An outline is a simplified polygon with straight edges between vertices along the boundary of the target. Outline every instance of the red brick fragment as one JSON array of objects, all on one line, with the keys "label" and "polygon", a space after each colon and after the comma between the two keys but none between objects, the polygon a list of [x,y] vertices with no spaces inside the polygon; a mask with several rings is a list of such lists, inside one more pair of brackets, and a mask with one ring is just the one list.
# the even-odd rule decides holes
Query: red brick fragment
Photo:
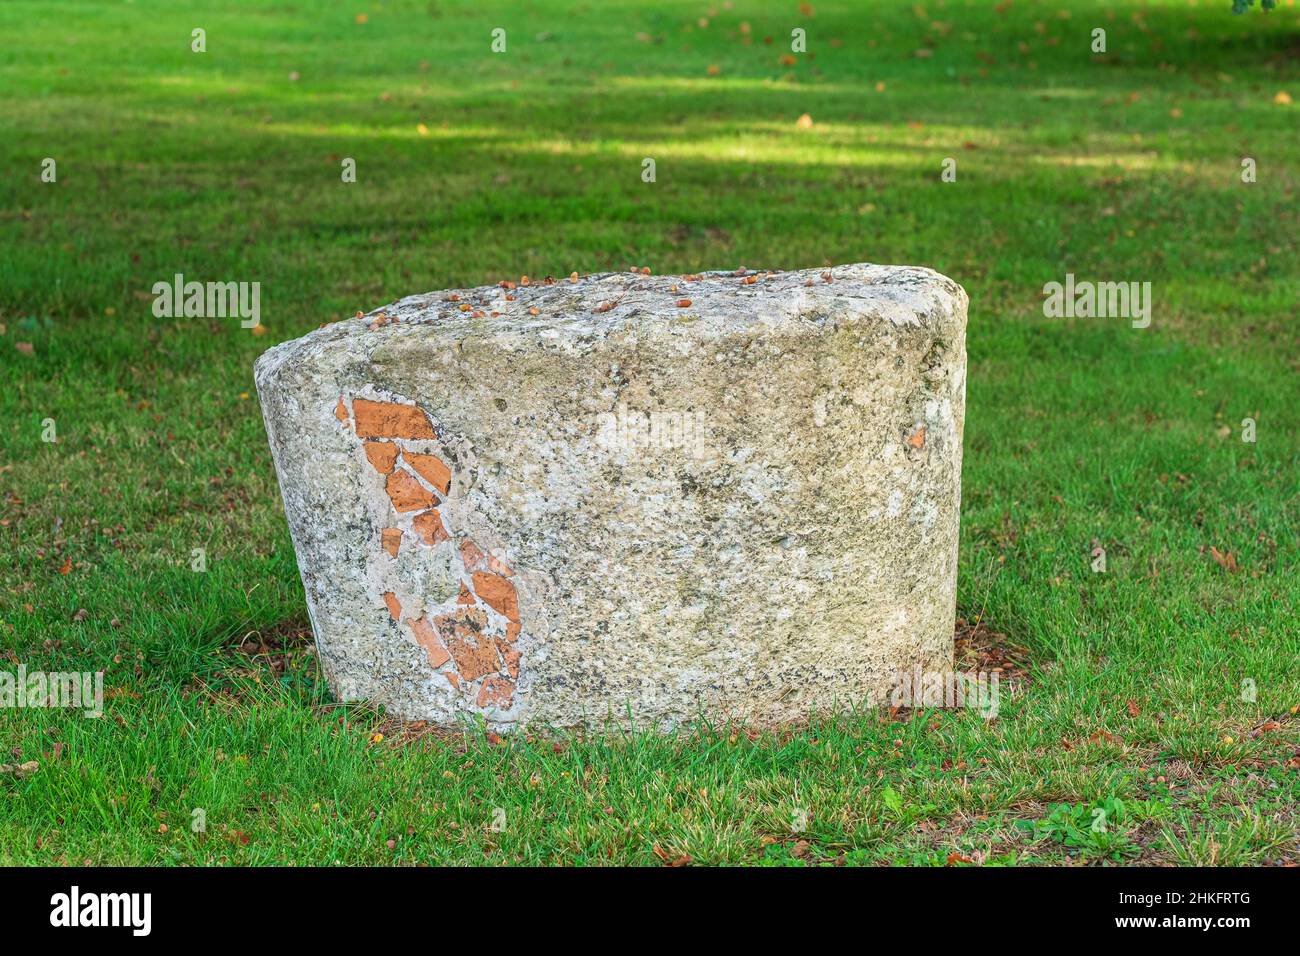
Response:
[{"label": "red brick fragment", "polygon": [[451,471],[440,459],[433,455],[408,453],[404,453],[404,459],[415,471],[431,485],[438,489],[444,496],[449,493],[451,482]]},{"label": "red brick fragment", "polygon": [[392,557],[396,557],[399,550],[402,537],[402,533],[400,529],[394,528],[386,528],[381,530],[381,543],[384,550]]},{"label": "red brick fragment", "polygon": [[519,622],[519,605],[515,588],[506,578],[496,574],[479,571],[472,574],[474,592],[488,605],[514,623]]},{"label": "red brick fragment", "polygon": [[435,618],[434,623],[450,652],[460,676],[465,680],[472,681],[499,670],[499,664],[494,641],[485,633],[487,626],[487,614],[479,608],[463,608]]},{"label": "red brick fragment", "polygon": [[349,419],[348,412],[342,396],[340,396],[334,412],[336,419],[343,423],[347,423]]},{"label": "red brick fragment", "polygon": [[381,474],[388,474],[392,472],[397,458],[398,448],[395,444],[388,442],[367,441],[364,445],[365,454],[370,464]]},{"label": "red brick fragment", "polygon": [[412,524],[413,528],[427,545],[434,546],[450,538],[439,513],[435,508],[415,516]]},{"label": "red brick fragment", "polygon": [[458,675],[453,672],[446,672],[443,676],[447,679],[450,685],[454,688],[459,689],[460,680]]},{"label": "red brick fragment", "polygon": [[411,474],[403,470],[396,470],[387,477],[386,490],[396,510],[403,513],[432,507],[435,503],[433,494],[422,486]]},{"label": "red brick fragment", "polygon": [[466,571],[472,572],[486,567],[487,555],[471,540],[467,538],[461,542],[460,549],[461,558]]},{"label": "red brick fragment", "polygon": [[357,435],[364,438],[387,438],[424,439],[436,437],[427,415],[417,405],[370,401],[356,397],[353,401]]},{"label": "red brick fragment", "polygon": [[451,658],[449,653],[433,627],[426,618],[422,617],[412,623],[412,629],[418,643],[426,649],[430,665],[435,669],[439,668],[448,662]]},{"label": "red brick fragment", "polygon": [[520,651],[503,640],[498,639],[497,648],[503,659],[506,673],[513,679],[518,679],[519,665],[522,655]]},{"label": "red brick fragment", "polygon": [[514,684],[505,678],[494,676],[483,680],[476,702],[477,706],[481,708],[493,705],[503,708],[509,708],[512,703]]},{"label": "red brick fragment", "polygon": [[506,633],[506,639],[511,642],[516,641],[521,631],[521,624],[514,622],[512,622],[507,624]]},{"label": "red brick fragment", "polygon": [[460,605],[471,605],[475,603],[475,597],[463,581],[461,583],[459,592],[456,603]]},{"label": "red brick fragment", "polygon": [[393,620],[398,621],[401,617],[401,605],[396,595],[392,592],[385,592],[383,598]]}]

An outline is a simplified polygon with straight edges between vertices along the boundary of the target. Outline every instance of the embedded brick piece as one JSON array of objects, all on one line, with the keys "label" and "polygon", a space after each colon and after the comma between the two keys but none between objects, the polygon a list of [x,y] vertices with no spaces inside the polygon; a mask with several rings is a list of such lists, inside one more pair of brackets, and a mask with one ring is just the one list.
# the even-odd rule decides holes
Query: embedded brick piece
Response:
[{"label": "embedded brick piece", "polygon": [[487,614],[477,609],[465,609],[435,618],[434,623],[456,664],[457,671],[464,680],[472,681],[501,669],[495,644],[489,634]]},{"label": "embedded brick piece", "polygon": [[440,460],[436,456],[408,453],[404,457],[413,470],[444,495],[450,492],[451,475],[450,469]]},{"label": "embedded brick piece", "polygon": [[399,438],[418,439],[435,437],[427,416],[421,409],[408,403],[378,402],[359,398],[353,400],[353,409],[356,420],[356,435],[365,438]]},{"label": "embedded brick piece", "polygon": [[507,680],[497,677],[487,677],[482,684],[476,702],[478,707],[485,708],[490,705],[509,706],[514,688],[514,684]]},{"label": "embedded brick piece", "polygon": [[431,507],[435,502],[433,493],[425,488],[410,474],[398,469],[388,476],[385,487],[395,509],[399,512],[410,512]]},{"label": "embedded brick piece", "polygon": [[883,699],[898,670],[951,668],[965,375],[965,292],[945,277],[920,268],[852,265],[794,273],[732,272],[670,277],[615,274],[415,296],[270,349],[256,363],[257,384],[324,673],[338,698],[370,700],[403,717],[450,723],[469,712],[499,731],[525,723],[588,727],[611,717],[666,728],[703,715],[768,723]]},{"label": "embedded brick piece", "polygon": [[412,623],[412,630],[418,643],[426,649],[430,667],[436,670],[451,661],[450,655],[440,638],[425,618],[420,618]]},{"label": "embedded brick piece", "polygon": [[474,572],[472,578],[474,591],[485,603],[512,622],[519,622],[519,606],[514,586],[504,578],[488,572]]},{"label": "embedded brick piece", "polygon": [[380,473],[387,474],[392,472],[397,458],[398,448],[394,443],[387,442],[366,441],[364,447],[365,453],[368,461]]},{"label": "embedded brick piece", "polygon": [[427,545],[435,545],[450,539],[437,509],[431,509],[416,516],[412,521],[412,527]]},{"label": "embedded brick piece", "polygon": [[473,572],[487,567],[487,555],[470,540],[466,539],[461,542],[460,549],[460,555],[462,563],[467,572]]}]

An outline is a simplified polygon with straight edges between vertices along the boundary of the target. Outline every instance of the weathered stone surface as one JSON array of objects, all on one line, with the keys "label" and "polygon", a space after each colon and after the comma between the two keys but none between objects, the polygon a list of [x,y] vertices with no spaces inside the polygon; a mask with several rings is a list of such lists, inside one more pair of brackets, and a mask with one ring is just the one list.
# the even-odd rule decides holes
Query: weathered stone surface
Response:
[{"label": "weathered stone surface", "polygon": [[615,274],[415,296],[270,349],[256,364],[257,384],[324,671],[338,697],[373,700],[406,717],[448,721],[479,712],[498,730],[529,720],[568,726],[625,718],[665,727],[704,714],[768,722],[878,699],[897,668],[951,666],[965,376],[965,293],[949,279],[920,268],[852,265],[795,273],[717,273],[680,277]]}]

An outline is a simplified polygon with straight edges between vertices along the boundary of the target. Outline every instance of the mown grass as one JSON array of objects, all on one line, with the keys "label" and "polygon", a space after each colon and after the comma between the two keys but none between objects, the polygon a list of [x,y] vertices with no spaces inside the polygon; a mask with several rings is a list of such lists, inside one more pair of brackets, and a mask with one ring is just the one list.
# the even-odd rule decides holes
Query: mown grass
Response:
[{"label": "mown grass", "polygon": [[[1300,484],[1296,111],[1300,26],[1294,6],[1232,18],[1225,2],[849,4],[630,2],[585,5],[424,2],[189,5],[11,1],[0,6],[0,160],[0,652],[34,670],[106,670],[106,717],[0,709],[0,764],[39,763],[34,774],[0,773],[0,863],[901,863],[1264,863],[1300,861],[1300,575],[1296,574]],[[329,702],[306,645],[305,610],[251,381],[252,360],[269,344],[415,291],[649,264],[659,273],[742,266],[794,269],[850,260],[928,264],[963,283],[971,297],[960,607],[1025,650],[1029,679],[991,722],[970,711],[856,714],[769,732],[706,724],[676,739],[612,731],[602,737],[435,735]],[[264,335],[220,319],[154,319],[149,288],[178,272],[202,280],[261,281]],[[1154,322],[1044,319],[1041,288],[1065,276],[1153,283]],[[1104,839],[1060,836],[1118,798],[1125,810]],[[794,26],[808,30],[808,54],[782,65]],[[1093,541],[1107,550],[1106,573],[1089,570]],[[340,182],[341,158],[357,159],[358,183]],[[1096,26],[1108,30],[1108,54],[1088,51]],[[57,159],[58,183],[39,181],[42,158]],[[489,52],[492,28],[507,29],[507,53]],[[192,28],[206,29],[208,53],[190,53]],[[958,182],[940,182],[943,158],[958,159]],[[1257,160],[1258,182],[1240,181],[1242,157]],[[642,158],[657,160],[657,182],[641,182]],[[1240,440],[1242,418],[1257,420],[1257,442]],[[207,571],[191,571],[192,549],[206,549]]]}]

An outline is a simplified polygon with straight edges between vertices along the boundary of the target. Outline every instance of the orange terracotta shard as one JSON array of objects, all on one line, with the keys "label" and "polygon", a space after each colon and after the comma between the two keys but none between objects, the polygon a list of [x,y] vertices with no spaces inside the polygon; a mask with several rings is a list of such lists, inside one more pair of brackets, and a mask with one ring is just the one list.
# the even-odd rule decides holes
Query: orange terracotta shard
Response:
[{"label": "orange terracotta shard", "polygon": [[470,572],[481,570],[486,567],[486,554],[471,540],[467,538],[461,542],[460,551],[462,561],[466,570]]},{"label": "orange terracotta shard", "polygon": [[392,592],[385,592],[383,596],[386,605],[393,620],[398,621],[401,617],[401,605],[396,595]]},{"label": "orange terracotta shard", "polygon": [[432,507],[434,503],[433,493],[425,489],[410,473],[396,469],[387,479],[386,490],[396,510],[403,513]]},{"label": "orange terracotta shard", "polygon": [[507,708],[511,706],[514,687],[512,682],[502,677],[492,676],[483,681],[475,704],[480,708],[492,705]]},{"label": "orange terracotta shard", "polygon": [[366,441],[364,447],[365,453],[368,461],[380,474],[387,474],[391,473],[395,465],[398,449],[396,445],[389,442]]},{"label": "orange terracotta shard", "polygon": [[514,624],[519,622],[519,606],[516,590],[509,581],[498,575],[482,571],[473,573],[472,578],[474,591],[487,604]]},{"label": "orange terracotta shard", "polygon": [[514,573],[513,569],[508,565],[496,557],[489,554],[487,560],[489,570],[505,577],[512,577]]},{"label": "orange terracotta shard", "polygon": [[409,465],[423,478],[431,485],[438,489],[444,496],[449,493],[451,482],[451,471],[440,459],[433,455],[408,453],[403,456]]},{"label": "orange terracotta shard", "polygon": [[402,533],[400,529],[392,528],[386,528],[381,530],[381,543],[384,550],[392,557],[396,557],[399,550],[402,537]]},{"label": "orange terracotta shard", "polygon": [[364,438],[384,438],[423,439],[436,437],[427,415],[417,405],[380,402],[355,397],[353,404],[357,435]]},{"label": "orange terracotta shard", "polygon": [[505,665],[505,671],[513,679],[517,679],[519,672],[519,664],[522,656],[520,651],[512,647],[504,641],[498,640],[498,650],[501,655]]},{"label": "orange terracotta shard", "polygon": [[426,618],[422,617],[412,623],[412,629],[418,643],[426,649],[430,665],[435,669],[439,668],[448,662],[451,658],[445,646],[434,629]]},{"label": "orange terracotta shard", "polygon": [[343,423],[347,423],[349,419],[348,411],[341,395],[338,400],[334,414],[339,421]]},{"label": "orange terracotta shard", "polygon": [[460,605],[471,605],[475,603],[475,598],[463,581],[461,583],[459,592],[456,603]]},{"label": "orange terracotta shard", "polygon": [[413,520],[412,527],[426,544],[433,546],[450,539],[438,510],[432,509],[416,516]]},{"label": "orange terracotta shard", "polygon": [[499,666],[495,643],[485,632],[487,627],[487,614],[478,608],[466,608],[434,618],[434,623],[449,650],[461,679],[472,681],[499,670]]}]

